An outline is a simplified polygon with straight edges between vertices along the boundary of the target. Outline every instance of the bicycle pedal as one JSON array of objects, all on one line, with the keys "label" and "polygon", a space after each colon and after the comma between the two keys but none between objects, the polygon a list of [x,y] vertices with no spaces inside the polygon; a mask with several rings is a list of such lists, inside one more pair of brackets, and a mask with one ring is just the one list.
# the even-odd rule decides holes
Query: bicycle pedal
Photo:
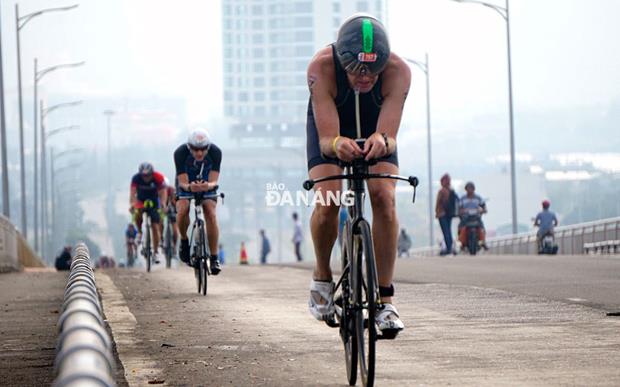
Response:
[{"label": "bicycle pedal", "polygon": [[377,336],[377,340],[394,340],[397,336],[400,331],[401,330],[395,329],[387,329],[378,334]]},{"label": "bicycle pedal", "polygon": [[327,318],[323,320],[326,324],[328,326],[332,328],[336,328],[340,327],[340,325],[338,321],[336,320],[335,316],[332,316]]}]

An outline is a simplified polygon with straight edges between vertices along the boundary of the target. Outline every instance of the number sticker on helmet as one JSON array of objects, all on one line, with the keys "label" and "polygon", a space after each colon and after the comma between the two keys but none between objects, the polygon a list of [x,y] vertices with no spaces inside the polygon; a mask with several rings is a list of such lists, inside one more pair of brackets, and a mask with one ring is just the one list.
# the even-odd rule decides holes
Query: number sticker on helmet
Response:
[{"label": "number sticker on helmet", "polygon": [[358,61],[361,62],[375,62],[377,59],[377,55],[376,53],[372,53],[360,52],[358,55]]}]

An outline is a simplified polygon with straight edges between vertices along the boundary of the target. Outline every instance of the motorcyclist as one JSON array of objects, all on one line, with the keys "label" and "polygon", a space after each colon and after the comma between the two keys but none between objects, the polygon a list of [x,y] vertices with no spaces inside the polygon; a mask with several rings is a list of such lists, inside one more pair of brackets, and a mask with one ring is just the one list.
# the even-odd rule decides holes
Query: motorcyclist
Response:
[{"label": "motorcyclist", "polygon": [[534,226],[538,227],[537,236],[537,242],[540,251],[542,248],[542,244],[543,238],[547,235],[554,236],[554,227],[558,225],[557,217],[555,213],[549,210],[550,206],[550,200],[543,200],[542,205],[542,211],[538,213],[536,217],[534,222]]},{"label": "motorcyclist", "polygon": [[478,240],[481,247],[488,249],[486,245],[485,238],[486,232],[481,218],[482,214],[487,213],[486,203],[484,202],[483,198],[476,194],[475,193],[475,186],[473,182],[467,182],[465,186],[466,194],[461,197],[459,201],[459,214],[461,220],[458,229],[459,240],[461,243],[461,249],[464,250],[467,246],[467,241],[468,239],[466,223],[472,220],[477,220],[480,226],[478,229],[479,231]]}]

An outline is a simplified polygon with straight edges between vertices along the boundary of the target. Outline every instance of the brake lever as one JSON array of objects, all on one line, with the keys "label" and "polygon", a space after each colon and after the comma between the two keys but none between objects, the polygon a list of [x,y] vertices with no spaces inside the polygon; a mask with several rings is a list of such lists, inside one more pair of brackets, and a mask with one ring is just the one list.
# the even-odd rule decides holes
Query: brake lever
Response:
[{"label": "brake lever", "polygon": [[411,186],[413,186],[414,190],[413,191],[412,203],[415,203],[416,195],[417,191],[417,187],[419,183],[419,179],[417,177],[413,176],[409,176],[408,181]]}]

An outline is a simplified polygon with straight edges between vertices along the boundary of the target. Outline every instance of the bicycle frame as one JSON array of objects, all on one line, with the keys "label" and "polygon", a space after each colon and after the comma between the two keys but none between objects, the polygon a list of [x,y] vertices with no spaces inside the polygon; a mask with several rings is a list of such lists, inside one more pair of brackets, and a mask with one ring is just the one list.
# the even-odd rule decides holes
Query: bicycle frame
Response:
[{"label": "bicycle frame", "polygon": [[151,245],[152,241],[152,234],[151,219],[148,211],[142,211],[142,220],[143,218],[142,226],[144,227],[143,240],[144,245],[142,250],[144,256],[147,261],[146,263],[147,265],[147,272],[150,272],[152,262],[153,250]]}]

